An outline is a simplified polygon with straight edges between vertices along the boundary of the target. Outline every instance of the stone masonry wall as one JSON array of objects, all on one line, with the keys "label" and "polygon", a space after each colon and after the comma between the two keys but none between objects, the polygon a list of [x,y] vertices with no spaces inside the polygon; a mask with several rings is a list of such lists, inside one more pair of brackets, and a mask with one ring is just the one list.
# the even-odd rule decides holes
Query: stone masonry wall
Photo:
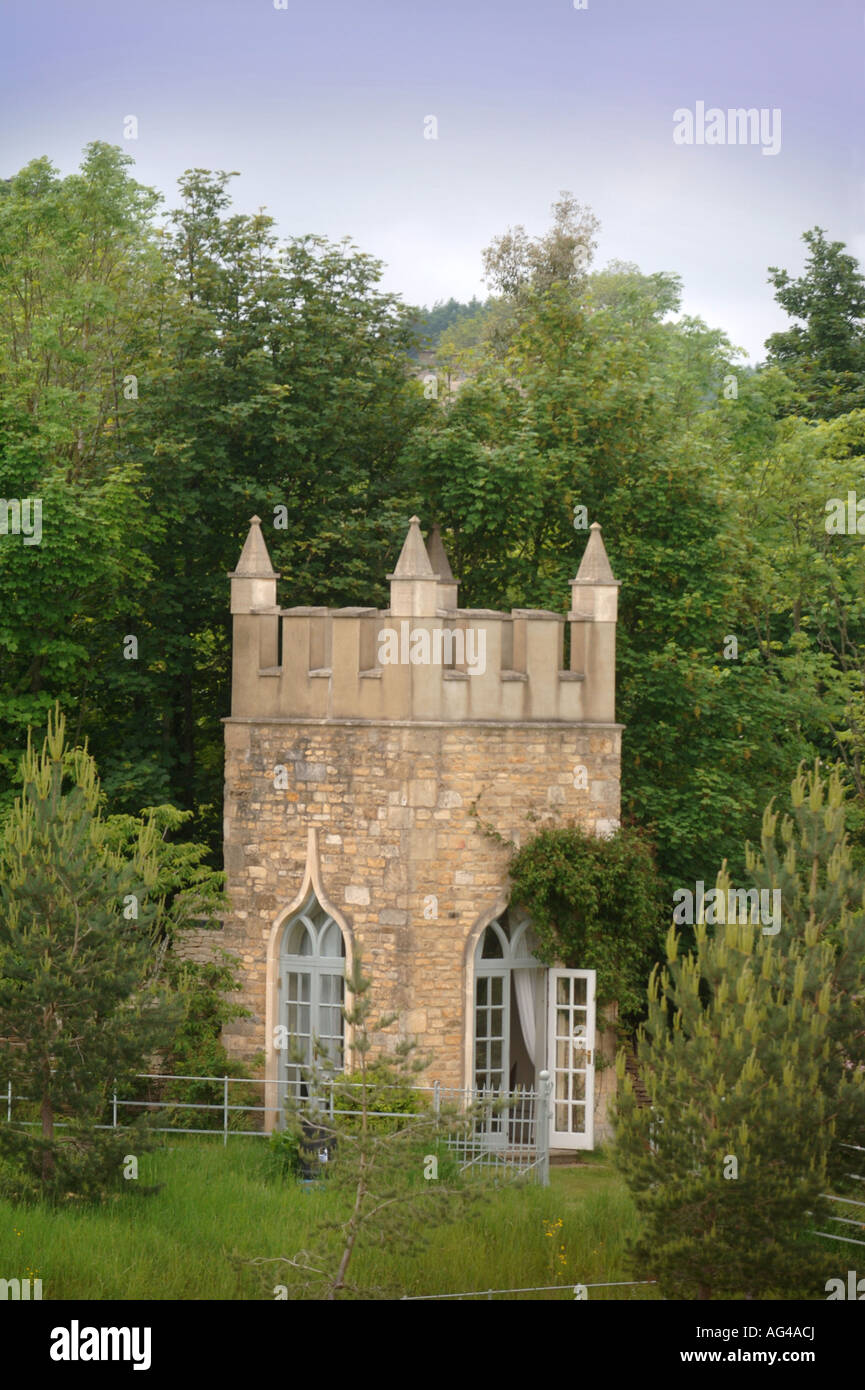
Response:
[{"label": "stone masonry wall", "polygon": [[217,960],[220,948],[224,947],[224,933],[219,927],[201,928],[185,928],[177,933],[172,946],[173,953],[180,959],[196,964],[209,964]]},{"label": "stone masonry wall", "polygon": [[[613,724],[407,724],[358,721],[257,721],[237,718],[226,721],[225,861],[233,911],[225,923],[224,946],[240,958],[245,985],[238,998],[253,1014],[225,1031],[226,1046],[235,1056],[247,1057],[265,1047],[265,988],[267,943],[275,917],[300,891],[306,866],[308,826],[318,826],[322,889],[346,922],[373,980],[376,1008],[400,1014],[400,1033],[412,1035],[435,1058],[427,1076],[448,1085],[463,1085],[466,1028],[464,959],[466,940],[482,914],[489,915],[506,894],[509,848],[484,833],[479,823],[520,844],[546,826],[572,822],[601,835],[618,825],[621,726]],[[274,767],[287,768],[288,790],[274,789]],[[576,764],[587,768],[587,788],[574,787]],[[424,908],[433,894],[437,899],[437,918],[425,919]]]}]

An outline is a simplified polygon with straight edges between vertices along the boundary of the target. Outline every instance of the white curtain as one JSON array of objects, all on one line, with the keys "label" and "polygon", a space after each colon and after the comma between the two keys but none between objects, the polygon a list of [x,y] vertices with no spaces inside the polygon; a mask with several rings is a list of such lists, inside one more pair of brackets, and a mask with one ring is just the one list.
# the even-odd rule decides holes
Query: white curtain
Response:
[{"label": "white curtain", "polygon": [[528,1056],[534,1067],[535,1061],[536,1039],[535,1004],[535,989],[537,974],[536,969],[514,969],[513,975],[521,1029]]}]

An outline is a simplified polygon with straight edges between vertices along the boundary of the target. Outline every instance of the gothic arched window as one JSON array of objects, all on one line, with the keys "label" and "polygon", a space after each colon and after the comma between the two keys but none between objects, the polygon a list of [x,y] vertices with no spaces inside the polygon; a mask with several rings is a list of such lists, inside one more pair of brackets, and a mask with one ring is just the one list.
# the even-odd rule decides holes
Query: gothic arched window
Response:
[{"label": "gothic arched window", "polygon": [[285,1082],[284,1095],[301,1099],[307,1095],[303,1069],[312,1065],[315,1053],[328,1056],[338,1070],[344,1066],[344,1022],[343,1015],[345,960],[345,945],[340,927],[321,905],[312,893],[299,911],[286,922],[281,942],[279,962],[279,1023],[285,1026],[288,1046],[281,1050],[281,1080]]}]

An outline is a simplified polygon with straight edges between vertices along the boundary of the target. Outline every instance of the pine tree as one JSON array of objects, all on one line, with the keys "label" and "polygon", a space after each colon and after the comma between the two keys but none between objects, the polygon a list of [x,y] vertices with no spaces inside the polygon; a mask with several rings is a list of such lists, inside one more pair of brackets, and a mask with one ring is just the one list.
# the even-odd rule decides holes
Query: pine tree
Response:
[{"label": "pine tree", "polygon": [[103,1130],[93,1127],[105,1118],[110,1093],[144,1069],[153,1049],[168,1039],[177,1011],[157,981],[158,955],[154,938],[165,908],[156,894],[158,835],[152,823],[142,823],[132,856],[116,852],[100,812],[100,791],[95,765],[86,749],[66,746],[64,717],[56,709],[39,755],[30,742],[22,762],[22,791],[0,835],[0,1075],[16,1095],[35,1102],[36,1126],[23,1123],[31,1111],[19,1100],[11,1123],[0,1123],[0,1178],[8,1194],[20,1197],[96,1196],[121,1179],[123,1157],[130,1152],[132,1128],[138,1153],[146,1142],[140,1126]]},{"label": "pine tree", "polygon": [[828,1216],[823,1195],[844,1167],[840,1140],[865,1131],[865,1071],[862,1067],[865,942],[863,875],[853,870],[844,827],[843,790],[837,772],[825,781],[818,768],[806,777],[800,771],[792,786],[792,816],[784,816],[778,841],[778,815],[769,805],[763,819],[760,853],[749,849],[746,862],[757,887],[781,891],[781,920],[731,921],[726,865],[716,881],[724,906],[716,925],[697,924],[695,952],[681,956],[675,928],[667,935],[665,968],[654,970],[649,985],[649,1014],[638,1040],[638,1063],[651,1106],[640,1108],[620,1054],[616,1160],[635,1196],[644,1227],[632,1251],[642,1277],[656,1277],[665,1297],[818,1298],[836,1254],[812,1234]]},{"label": "pine tree", "polygon": [[[829,1151],[829,1177],[835,1191],[847,1181],[850,1160],[841,1147],[847,1143],[865,1144],[865,916],[865,869],[855,867],[845,826],[844,788],[837,767],[827,779],[820,775],[819,764],[806,778],[800,770],[791,787],[792,816],[785,816],[779,831],[777,814],[769,806],[764,816],[760,853],[748,847],[745,864],[754,884],[760,889],[780,888],[784,914],[781,937],[789,942],[786,961],[788,987],[794,987],[805,966],[807,947],[829,946],[828,967],[821,986],[829,990],[830,1004],[827,1029],[830,1045],[823,1060],[820,1085],[830,1102],[835,1141]],[[808,987],[816,988],[818,981],[808,977]]]}]

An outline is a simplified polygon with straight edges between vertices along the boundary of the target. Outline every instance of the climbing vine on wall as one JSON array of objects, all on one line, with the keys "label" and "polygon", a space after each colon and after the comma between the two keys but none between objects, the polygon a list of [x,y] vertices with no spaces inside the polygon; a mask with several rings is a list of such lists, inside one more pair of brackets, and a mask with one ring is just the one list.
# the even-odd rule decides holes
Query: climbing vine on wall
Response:
[{"label": "climbing vine on wall", "polygon": [[645,1011],[646,983],[651,967],[660,954],[663,932],[669,924],[669,904],[665,901],[650,842],[638,828],[625,827],[609,838],[594,837],[574,825],[543,831],[517,851],[511,862],[512,904],[525,907],[531,917],[539,943],[537,954],[544,964],[597,970],[597,1007],[618,1001],[620,1024],[631,1028]]}]

